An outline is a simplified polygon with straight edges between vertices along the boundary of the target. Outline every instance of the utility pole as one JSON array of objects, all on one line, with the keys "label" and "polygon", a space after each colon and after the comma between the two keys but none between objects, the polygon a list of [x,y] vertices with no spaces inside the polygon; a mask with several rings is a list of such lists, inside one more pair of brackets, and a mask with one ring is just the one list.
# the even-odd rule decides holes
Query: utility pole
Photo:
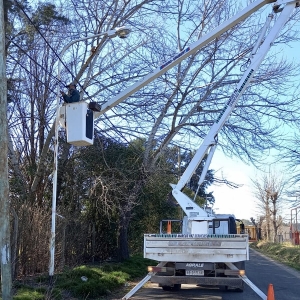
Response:
[{"label": "utility pole", "polygon": [[7,108],[7,90],[6,67],[5,38],[4,11],[4,7],[3,0],[0,0],[0,163],[0,236],[0,248],[1,270],[1,282],[2,300],[11,300],[12,298],[11,292],[12,288],[11,264],[10,251],[10,223],[9,194],[8,171],[8,143]]}]

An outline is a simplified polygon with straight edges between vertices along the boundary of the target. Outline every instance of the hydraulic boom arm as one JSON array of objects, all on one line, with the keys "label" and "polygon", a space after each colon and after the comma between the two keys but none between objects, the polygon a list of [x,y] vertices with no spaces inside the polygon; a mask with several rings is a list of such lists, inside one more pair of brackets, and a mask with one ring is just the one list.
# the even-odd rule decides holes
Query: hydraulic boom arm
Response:
[{"label": "hydraulic boom arm", "polygon": [[176,55],[168,61],[157,68],[151,73],[146,76],[140,81],[134,84],[123,91],[110,100],[103,104],[100,111],[93,114],[96,118],[103,114],[112,108],[117,105],[143,87],[154,80],[185,59],[199,50],[213,40],[234,26],[248,17],[253,13],[266,4],[275,3],[275,0],[257,0],[252,3],[247,7],[237,14],[216,28],[211,32],[204,36]]},{"label": "hydraulic boom arm", "polygon": [[[187,215],[193,218],[196,216],[203,216],[203,210],[195,203],[191,203],[190,199],[184,194],[181,191],[187,182],[188,182],[209,149],[213,152],[216,146],[217,140],[217,135],[232,112],[237,102],[247,87],[255,72],[259,67],[274,41],[277,37],[280,31],[292,14],[296,4],[298,4],[297,1],[285,1],[287,2],[282,9],[280,15],[264,40],[260,47],[254,47],[254,51],[252,51],[252,55],[251,62],[248,68],[237,85],[233,93],[227,102],[225,107],[208,133],[188,166],[176,186],[172,185],[173,189],[172,193],[175,198]],[[208,165],[205,165],[204,172],[200,177],[203,181],[210,163],[212,155],[210,155]],[[263,36],[261,35],[256,45],[259,45],[263,41]],[[270,19],[273,15],[270,15],[267,20],[267,24],[270,24]],[[267,28],[262,28],[265,33]]]}]

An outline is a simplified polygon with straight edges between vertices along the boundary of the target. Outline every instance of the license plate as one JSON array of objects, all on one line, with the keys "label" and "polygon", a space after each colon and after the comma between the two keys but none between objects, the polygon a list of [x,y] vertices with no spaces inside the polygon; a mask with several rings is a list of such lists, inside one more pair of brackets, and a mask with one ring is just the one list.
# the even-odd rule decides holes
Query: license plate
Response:
[{"label": "license plate", "polygon": [[199,276],[204,276],[204,270],[186,270],[186,275]]}]

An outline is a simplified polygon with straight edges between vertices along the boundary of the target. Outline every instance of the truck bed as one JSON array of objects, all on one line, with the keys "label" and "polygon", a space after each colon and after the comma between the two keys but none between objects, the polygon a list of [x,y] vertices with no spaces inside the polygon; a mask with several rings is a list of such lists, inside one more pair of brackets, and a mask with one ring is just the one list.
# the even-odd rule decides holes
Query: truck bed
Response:
[{"label": "truck bed", "polygon": [[189,234],[190,235],[176,234],[144,234],[144,257],[157,261],[190,262],[236,262],[249,260],[249,255],[248,234],[213,235]]}]

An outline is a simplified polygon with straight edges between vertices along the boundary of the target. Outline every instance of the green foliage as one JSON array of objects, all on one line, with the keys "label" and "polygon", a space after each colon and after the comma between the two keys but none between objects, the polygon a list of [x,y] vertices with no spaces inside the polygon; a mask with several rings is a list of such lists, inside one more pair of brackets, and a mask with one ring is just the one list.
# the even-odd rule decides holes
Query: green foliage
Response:
[{"label": "green foliage", "polygon": [[44,298],[45,290],[43,289],[36,289],[29,287],[23,287],[19,289],[18,288],[17,294],[12,298],[15,300],[43,300]]},{"label": "green foliage", "polygon": [[[58,300],[62,299],[62,292],[59,288],[54,288],[48,291],[47,288],[38,286],[40,287],[35,288],[31,286],[22,284],[15,283],[14,287],[17,291],[15,295],[13,297],[14,300],[34,300],[45,299],[45,295],[47,295],[46,298],[54,299]],[[48,282],[49,278],[47,278]]]},{"label": "green foliage", "polygon": [[50,292],[50,296],[49,294],[50,299],[54,299],[57,300],[63,299],[62,295],[62,291],[61,290],[57,288],[53,288]]},{"label": "green foliage", "polygon": [[[135,218],[131,221],[129,235],[132,254],[143,250],[141,248],[143,241],[143,234],[148,233],[159,232],[160,221],[164,219],[182,219],[182,211],[175,199],[172,197],[170,183],[176,183],[178,180],[178,167],[175,166],[178,164],[178,147],[170,147],[165,155],[161,156],[156,165],[155,171],[147,173],[147,180],[139,200],[140,204],[134,211]],[[210,197],[211,202],[215,202],[213,196],[206,193],[205,190],[213,181],[213,174],[210,170],[207,175],[206,179],[200,189],[196,198],[196,203],[201,206],[204,204],[206,195]],[[184,188],[184,193],[193,199],[198,186],[196,183],[197,176],[190,182],[194,182],[190,186]],[[181,175],[191,158],[192,154],[188,152],[184,152],[181,156]],[[201,163],[197,171],[198,176],[201,173],[203,166]]]},{"label": "green foliage", "polygon": [[[24,39],[24,33],[28,43],[28,45],[32,43],[34,39],[36,33],[41,30],[56,30],[58,26],[66,25],[70,23],[69,19],[59,13],[55,5],[49,2],[44,3],[40,3],[36,10],[33,10],[30,6],[27,1],[23,1],[23,4],[19,3],[18,2],[16,6],[11,0],[5,2],[5,14],[6,30],[7,34],[13,34],[16,36],[22,36],[22,39]],[[20,22],[16,25],[15,19],[18,18]]]},{"label": "green foliage", "polygon": [[14,17],[11,16],[17,14],[21,15],[22,13],[22,9],[30,7],[27,0],[22,1],[22,3],[18,3],[18,5],[15,4],[15,1],[11,0],[4,0],[3,2],[4,10],[4,14],[5,26],[6,34],[11,34],[14,26]]},{"label": "green foliage", "polygon": [[290,243],[285,243],[281,244],[277,243],[273,243],[264,241],[261,241],[253,243],[250,245],[256,250],[272,258],[285,264],[298,270],[300,270],[300,248],[299,246],[295,246]]},{"label": "green foliage", "polygon": [[69,24],[69,20],[63,16],[58,13],[54,4],[50,3],[42,3],[37,9],[33,16],[32,20],[35,24],[37,26],[44,25],[48,25],[55,20],[55,21],[59,21],[65,24]]},{"label": "green foliage", "polygon": [[147,274],[147,266],[158,264],[150,259],[144,259],[140,254],[129,258],[122,263],[114,263],[114,262],[91,266],[83,265],[63,272],[57,275],[54,281],[54,287],[50,292],[48,289],[47,283],[49,279],[47,276],[42,276],[38,277],[36,283],[37,288],[33,288],[34,284],[31,279],[30,284],[26,285],[16,282],[14,287],[17,291],[13,299],[18,300],[61,299],[63,294],[67,292],[72,294],[73,299],[90,299],[104,296],[117,291],[128,281],[143,277]]},{"label": "green foliage", "polygon": [[131,221],[129,231],[129,239],[132,253],[139,253],[142,251],[143,239],[143,234],[148,233],[159,232],[160,220],[171,218],[173,219],[178,218],[178,207],[175,202],[168,201],[171,190],[169,183],[175,180],[173,176],[164,172],[157,172],[148,176],[148,179],[143,189],[139,199],[140,205],[134,209],[134,217]]},{"label": "green foliage", "polygon": [[[194,199],[195,195],[195,191],[192,190],[186,187],[183,189],[183,193],[187,195],[189,198]],[[206,199],[200,196],[199,197],[199,192],[196,197],[195,201],[198,205],[203,206],[206,200]]]},{"label": "green foliage", "polygon": [[[62,289],[70,291],[74,297],[82,297],[86,299],[103,296],[108,294],[124,285],[128,280],[144,276],[147,272],[147,266],[153,264],[152,260],[143,259],[142,256],[135,256],[121,263],[106,263],[100,266],[81,266],[60,274],[57,278],[55,283],[56,287]],[[88,281],[83,281],[84,277],[86,277]]]},{"label": "green foliage", "polygon": [[147,268],[149,265],[158,264],[152,260],[143,258],[142,255],[134,255],[128,259],[123,262],[120,266],[120,270],[123,272],[127,273],[130,277],[130,279],[138,278],[144,276],[147,272]]},{"label": "green foliage", "polygon": [[[207,200],[209,204],[213,204],[215,201],[214,197],[212,193],[207,193],[206,190],[214,181],[214,174],[213,170],[208,170],[206,174],[205,178],[202,184],[200,185],[196,199],[197,200],[199,195],[200,199],[196,202],[200,205],[201,205]],[[201,161],[201,162],[195,172],[191,178],[189,183],[188,184],[189,189],[195,193],[197,192],[199,178],[202,172],[205,163],[206,157]],[[181,158],[183,163],[182,166],[181,174],[182,174],[192,159],[195,153],[196,152],[187,152],[187,151],[183,153]]]},{"label": "green foliage", "polygon": [[[93,223],[95,235],[96,252],[101,254],[100,259],[102,260],[112,256],[117,256],[118,250],[118,241],[120,226],[119,227],[121,211],[125,211],[128,201],[133,192],[135,185],[141,185],[144,177],[142,166],[143,144],[141,140],[136,140],[128,145],[125,145],[99,135],[95,141],[93,146],[80,149],[75,165],[67,165],[65,174],[70,177],[65,179],[64,182],[68,182],[66,189],[71,185],[75,185],[84,188],[81,190],[76,190],[82,195],[90,195],[81,201],[85,209],[81,214],[83,222]],[[63,201],[66,204],[72,203],[73,196]],[[129,213],[130,215],[136,205],[135,200],[130,200],[133,205]],[[141,190],[137,190],[137,196]],[[139,244],[143,243],[140,239]],[[102,244],[102,247],[98,246]]]},{"label": "green foliage", "polygon": [[104,295],[109,294],[111,290],[120,287],[129,277],[126,273],[113,271],[108,273],[104,272],[101,268],[97,267],[87,266],[80,266],[64,273],[58,276],[56,282],[56,286],[61,289],[69,290],[73,296],[87,298],[92,297],[96,297]]}]

